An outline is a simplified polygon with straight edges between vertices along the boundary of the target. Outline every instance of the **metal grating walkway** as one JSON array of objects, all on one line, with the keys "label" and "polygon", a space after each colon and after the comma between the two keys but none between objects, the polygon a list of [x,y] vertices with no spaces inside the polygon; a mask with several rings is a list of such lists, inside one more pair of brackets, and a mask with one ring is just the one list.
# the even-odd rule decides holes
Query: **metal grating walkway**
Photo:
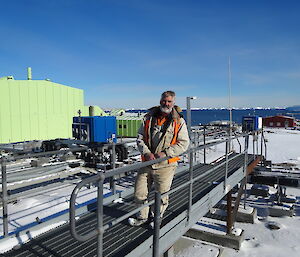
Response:
[{"label": "metal grating walkway", "polygon": [[[55,256],[59,257],[72,256],[84,257],[97,255],[97,238],[83,243],[77,241],[70,235],[70,226],[67,224],[46,233],[32,240],[18,249],[0,255],[5,257],[34,256]],[[149,255],[153,231],[146,225],[139,227],[131,227],[125,221],[105,231],[104,235],[103,256],[146,256],[143,251]],[[176,225],[183,221],[181,214],[187,210],[189,189],[185,188],[170,195],[170,202],[162,223],[161,235],[161,239],[166,241],[162,243],[162,247],[176,241],[192,224],[186,226],[185,231],[177,232]],[[202,179],[197,181],[193,185],[193,204],[209,199],[211,192],[217,189],[224,180],[225,168],[225,164]],[[133,196],[132,195],[124,199],[124,203],[111,204],[104,207],[104,224],[107,224],[114,219],[134,209],[134,205],[132,204]],[[94,211],[82,217],[77,223],[77,230],[79,234],[86,234],[95,229],[97,223],[96,219],[96,215]],[[241,170],[244,164],[244,155],[241,156],[229,162],[229,172],[228,177],[237,177],[231,185],[233,187],[243,178]],[[186,171],[179,174],[174,178],[172,187],[187,181],[189,177],[188,167]],[[194,177],[199,176],[213,167],[213,165],[197,164],[194,168]],[[248,165],[254,161],[254,155],[248,155]],[[198,214],[202,216],[208,212],[208,208]],[[170,233],[174,230],[174,238],[170,239]],[[225,195],[220,195],[218,201]],[[214,204],[213,201],[206,206]]]}]

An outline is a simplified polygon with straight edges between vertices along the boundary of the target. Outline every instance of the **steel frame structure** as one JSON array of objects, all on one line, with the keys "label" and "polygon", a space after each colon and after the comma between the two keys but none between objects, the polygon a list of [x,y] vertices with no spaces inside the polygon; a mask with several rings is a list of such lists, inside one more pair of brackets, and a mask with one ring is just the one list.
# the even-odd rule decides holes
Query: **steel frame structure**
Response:
[{"label": "steel frame structure", "polygon": [[[167,239],[166,235],[170,235],[169,230],[174,240],[174,232],[177,238],[185,232],[194,223],[201,217],[198,216],[205,216],[204,210],[208,210],[216,204],[222,197],[228,193],[230,189],[243,179],[246,175],[248,160],[246,159],[248,147],[241,153],[233,157],[229,155],[229,151],[227,150],[226,159],[225,163],[213,166],[210,170],[195,179],[192,173],[194,168],[193,163],[193,153],[200,150],[204,150],[211,146],[222,143],[227,142],[226,149],[228,149],[228,140],[238,139],[239,135],[233,138],[217,141],[202,145],[197,145],[188,151],[190,160],[189,175],[190,180],[180,185],[176,188],[163,195],[171,194],[178,190],[185,187],[189,187],[189,205],[187,210],[179,215],[172,221],[160,229],[161,220],[156,216],[154,233],[153,237],[147,239],[130,254],[127,256],[135,256],[139,255],[148,256],[157,256],[167,250],[174,241]],[[166,157],[161,159],[144,163],[140,163],[112,170],[108,173],[104,174],[102,172],[92,177],[86,179],[79,183],[72,193],[70,205],[70,221],[72,233],[76,238],[82,241],[97,236],[98,238],[98,252],[100,257],[102,251],[101,242],[103,238],[104,231],[110,228],[133,214],[143,208],[136,209],[124,216],[117,219],[109,224],[105,224],[101,221],[103,206],[108,200],[100,196],[103,189],[103,182],[105,178],[112,178],[128,171],[141,169],[139,168],[167,159]],[[98,193],[100,197],[97,198],[98,203],[97,216],[99,221],[98,225],[98,229],[87,236],[82,237],[76,233],[75,223],[75,202],[76,196],[82,186],[87,183],[98,182]],[[223,165],[225,166],[225,174],[228,174],[228,163],[239,157],[244,157],[244,165],[240,169],[229,176],[225,176],[224,181],[220,183],[200,201],[193,203],[193,188],[191,185],[212,173]],[[15,158],[2,159],[1,165],[2,169],[2,176],[6,174],[6,162],[24,158],[29,158],[27,154],[26,157],[19,156]],[[150,201],[147,205],[155,204],[158,209],[161,196],[156,192],[155,200]],[[125,196],[133,192],[131,188],[130,192],[117,193],[108,199],[116,199],[122,195]],[[50,153],[43,153],[35,154],[32,156],[38,156],[51,155],[57,153],[57,151]],[[86,207],[82,207],[78,210],[81,216],[87,210]],[[3,207],[7,202],[7,198],[3,197]],[[7,237],[8,233],[5,234],[5,221],[4,224],[4,236]],[[3,217],[5,218],[5,208],[3,208]],[[5,185],[5,179],[3,179],[1,184]],[[241,136],[248,138],[247,134]],[[63,217],[67,217],[64,213]]]},{"label": "steel frame structure", "polygon": [[[233,160],[241,156],[245,156],[244,164],[247,164],[248,142],[248,135],[244,135],[246,139],[245,148],[243,152],[233,157],[229,158],[229,142],[233,139],[230,137],[217,143],[226,142],[225,180],[221,183],[206,196],[210,197],[203,202],[201,200],[193,205],[193,183],[199,180],[221,167],[224,163],[215,166],[200,176],[194,178],[193,173],[193,152],[204,149],[208,146],[206,145],[191,148],[184,154],[189,153],[189,181],[181,184],[168,192],[161,195],[159,192],[155,191],[155,199],[134,210],[131,211],[122,216],[104,225],[103,218],[104,214],[103,209],[103,183],[105,178],[109,178],[133,170],[138,170],[144,167],[169,159],[168,157],[137,164],[112,170],[108,174],[101,171],[96,175],[88,178],[80,182],[73,190],[70,201],[70,226],[72,236],[77,240],[83,242],[91,239],[97,236],[97,257],[103,257],[103,235],[105,231],[111,228],[115,225],[125,220],[145,207],[154,204],[156,212],[154,217],[153,246],[152,248],[147,239],[143,244],[142,249],[145,249],[145,243],[149,245],[146,249],[150,249],[151,253],[154,257],[158,257],[166,251],[174,242],[174,238],[179,239],[175,236],[172,228],[172,237],[166,236],[165,239],[172,238],[172,240],[160,246],[160,239],[163,235],[167,235],[168,231],[164,232],[164,227],[160,230],[161,219],[158,211],[161,203],[160,199],[164,196],[169,195],[185,187],[189,187],[189,203],[188,208],[179,219],[182,219],[183,223],[179,222],[176,226],[181,232],[176,235],[181,235],[191,227],[202,216],[211,208],[239,182],[247,175],[247,167],[244,165],[236,172],[232,176],[228,177],[228,163]],[[76,230],[76,209],[75,205],[77,196],[81,188],[90,183],[97,183],[98,187],[97,204],[97,228],[87,234],[83,235],[78,234]],[[142,256],[151,256],[149,252],[144,252]],[[209,202],[208,206],[204,206],[207,201]]]}]

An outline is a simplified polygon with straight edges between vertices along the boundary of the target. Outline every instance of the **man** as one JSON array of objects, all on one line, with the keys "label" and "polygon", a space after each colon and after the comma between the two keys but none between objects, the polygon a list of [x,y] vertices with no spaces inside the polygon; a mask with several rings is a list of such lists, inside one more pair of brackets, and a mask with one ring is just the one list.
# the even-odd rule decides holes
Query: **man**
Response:
[{"label": "man", "polygon": [[[154,182],[155,189],[162,194],[170,190],[170,189],[179,158],[178,156],[187,150],[189,145],[189,138],[187,128],[185,121],[180,113],[181,109],[177,106],[175,106],[175,93],[172,91],[167,91],[161,94],[160,106],[152,107],[146,115],[138,132],[137,140],[137,144],[142,157],[142,161],[146,161],[153,160],[167,156],[172,157],[168,160],[143,168],[137,176],[135,186],[135,203],[139,206],[147,202],[148,194]],[[146,207],[137,214],[136,218],[131,218],[127,221],[133,226],[139,226],[148,221],[149,207]],[[168,205],[168,196],[162,198],[162,202],[160,212],[162,217]]]}]

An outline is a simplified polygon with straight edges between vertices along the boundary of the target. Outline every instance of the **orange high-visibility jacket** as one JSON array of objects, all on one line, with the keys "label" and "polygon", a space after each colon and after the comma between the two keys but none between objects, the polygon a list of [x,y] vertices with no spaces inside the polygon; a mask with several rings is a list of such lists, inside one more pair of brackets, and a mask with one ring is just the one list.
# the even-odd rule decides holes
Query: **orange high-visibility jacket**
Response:
[{"label": "orange high-visibility jacket", "polygon": [[165,152],[168,157],[174,157],[166,161],[152,165],[152,168],[160,168],[165,167],[170,165],[174,166],[177,165],[178,156],[188,149],[189,142],[189,138],[187,129],[185,121],[177,111],[174,107],[167,121],[162,124],[157,124],[157,116],[159,113],[159,107],[153,107],[145,117],[141,126],[138,132],[137,143],[140,152],[142,156],[147,153],[154,153]]}]

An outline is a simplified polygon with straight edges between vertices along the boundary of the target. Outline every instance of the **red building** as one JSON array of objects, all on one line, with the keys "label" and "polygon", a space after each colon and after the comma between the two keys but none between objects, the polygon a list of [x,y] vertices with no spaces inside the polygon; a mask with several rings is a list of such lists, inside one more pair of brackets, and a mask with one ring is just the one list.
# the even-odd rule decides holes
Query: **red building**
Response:
[{"label": "red building", "polygon": [[283,127],[285,128],[290,127],[294,127],[296,126],[296,122],[295,118],[287,116],[284,116],[279,115],[275,116],[272,116],[263,118],[263,126],[266,127]]}]

